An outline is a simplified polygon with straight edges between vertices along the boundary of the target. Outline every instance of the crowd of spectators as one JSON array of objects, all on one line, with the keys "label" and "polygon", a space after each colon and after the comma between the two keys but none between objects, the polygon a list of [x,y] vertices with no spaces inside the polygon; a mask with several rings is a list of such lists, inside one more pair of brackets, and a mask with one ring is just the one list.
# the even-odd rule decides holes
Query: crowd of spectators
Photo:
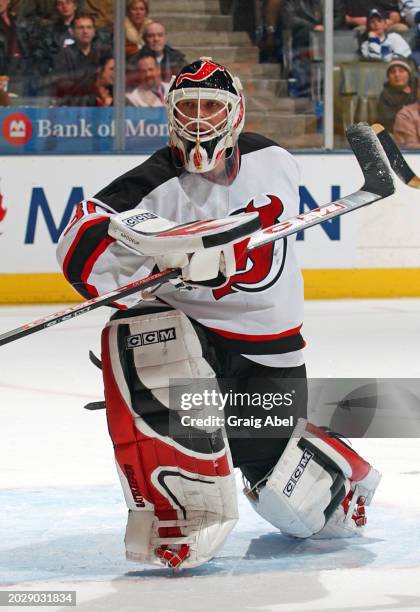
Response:
[{"label": "crowd of spectators", "polygon": [[[42,103],[51,106],[112,106],[115,63],[113,56],[113,42],[114,0],[0,0],[0,106]],[[334,27],[336,31],[352,31],[359,44],[355,61],[387,64],[386,79],[378,99],[376,118],[405,146],[420,146],[420,106],[418,100],[417,76],[420,65],[420,0],[334,0]],[[313,34],[323,32],[323,0],[260,0],[261,16],[257,29],[256,41],[260,49],[260,62],[278,62],[280,73],[294,83],[292,95],[310,98],[313,89],[311,65]],[[125,21],[126,81],[126,105],[140,107],[162,107],[170,79],[186,64],[185,55],[170,45],[165,25],[153,19],[153,9],[148,0],[127,0]],[[291,54],[287,62],[285,56],[285,38],[287,32]]]},{"label": "crowd of spectators", "polygon": [[[359,59],[371,61],[390,61],[396,56],[409,57],[416,65],[420,65],[420,0],[410,0],[403,2],[396,0],[334,0],[334,30],[339,31],[354,30],[354,35],[359,41]],[[296,95],[305,97],[310,94],[310,66],[312,58],[311,38],[312,32],[323,32],[323,0],[263,0],[262,20],[263,24],[259,29],[258,41],[260,48],[260,62],[279,62],[287,67],[289,72],[286,76],[294,80]],[[285,40],[286,34],[291,40],[291,62],[284,56],[287,51]]]},{"label": "crowd of spectators", "polygon": [[[112,106],[113,100],[114,67],[113,46],[114,0],[0,0],[0,105],[39,103],[42,97],[49,106]],[[169,44],[165,26],[149,17],[149,0],[128,0],[126,6],[125,30],[126,44],[127,90],[126,103],[135,106],[160,106],[172,76],[187,63],[184,55]]]},{"label": "crowd of spectators", "polygon": [[[369,61],[373,70],[380,65],[387,65],[386,76],[382,92],[378,93],[375,117],[370,118],[381,123],[394,135],[397,142],[403,146],[420,148],[420,89],[417,85],[420,75],[420,0],[334,0],[334,23],[335,35],[339,41],[340,32],[352,31],[355,42],[354,64],[370,70]],[[260,62],[278,62],[283,68],[283,76],[293,83],[293,89],[289,91],[290,95],[310,98],[313,93],[313,33],[323,32],[323,0],[262,0],[261,23],[257,29],[256,39],[260,49]],[[290,48],[286,43],[286,35],[290,41]],[[359,92],[352,92],[358,95],[366,95]]]}]

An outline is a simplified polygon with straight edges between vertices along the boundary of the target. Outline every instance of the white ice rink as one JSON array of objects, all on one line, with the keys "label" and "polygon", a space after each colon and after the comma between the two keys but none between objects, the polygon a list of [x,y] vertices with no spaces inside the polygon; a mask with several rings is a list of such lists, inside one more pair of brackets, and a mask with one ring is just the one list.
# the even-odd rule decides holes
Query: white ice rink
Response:
[{"label": "white ice rink", "polygon": [[[77,589],[78,609],[88,612],[107,611],[174,611],[345,612],[420,612],[420,452],[418,438],[355,440],[353,445],[384,474],[368,517],[369,521],[364,537],[339,541],[298,541],[286,538],[256,515],[239,492],[241,517],[236,528],[219,555],[205,566],[174,575],[168,570],[125,562],[123,545],[126,511],[116,474],[104,411],[89,412],[82,409],[86,402],[102,399],[101,373],[88,361],[89,348],[99,354],[99,334],[108,312],[103,309],[0,348],[0,466],[0,589]],[[304,329],[308,375],[314,377],[420,377],[420,300],[332,301],[307,302]],[[55,306],[0,308],[0,333],[56,310]]]}]

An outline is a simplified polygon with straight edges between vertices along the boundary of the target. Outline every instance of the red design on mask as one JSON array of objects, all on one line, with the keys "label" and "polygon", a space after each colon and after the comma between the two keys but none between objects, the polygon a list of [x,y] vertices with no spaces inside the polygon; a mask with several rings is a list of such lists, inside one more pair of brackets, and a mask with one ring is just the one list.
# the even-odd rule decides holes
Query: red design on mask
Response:
[{"label": "red design on mask", "polygon": [[213,62],[205,60],[202,63],[199,69],[194,73],[189,72],[179,75],[176,81],[177,88],[184,80],[198,81],[197,82],[205,80],[219,70],[225,73],[225,68]]}]

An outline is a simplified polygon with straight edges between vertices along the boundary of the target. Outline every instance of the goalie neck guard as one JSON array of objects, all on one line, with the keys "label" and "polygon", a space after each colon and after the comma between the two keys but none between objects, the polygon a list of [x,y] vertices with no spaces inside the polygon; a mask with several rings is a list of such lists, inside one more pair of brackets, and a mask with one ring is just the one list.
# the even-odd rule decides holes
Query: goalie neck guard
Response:
[{"label": "goalie neck guard", "polygon": [[194,173],[203,173],[212,171],[220,161],[229,157],[232,153],[244,124],[244,102],[240,80],[232,75],[226,68],[214,62],[209,58],[200,58],[182,69],[178,75],[172,78],[167,99],[170,144],[176,165]]}]

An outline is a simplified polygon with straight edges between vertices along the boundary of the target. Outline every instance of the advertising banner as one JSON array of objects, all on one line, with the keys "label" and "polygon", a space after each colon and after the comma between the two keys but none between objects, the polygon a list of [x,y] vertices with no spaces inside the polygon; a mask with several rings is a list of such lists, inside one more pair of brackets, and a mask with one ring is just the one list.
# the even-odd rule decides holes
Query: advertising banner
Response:
[{"label": "advertising banner", "polygon": [[[420,224],[411,221],[418,218],[419,193],[399,183],[395,195],[355,212],[326,222],[297,235],[296,250],[299,262],[304,271],[306,288],[310,297],[330,297],[394,295],[420,295]],[[90,197],[117,177],[143,162],[146,157],[134,155],[92,155],[86,156],[0,156],[0,268],[4,295],[0,293],[0,300],[5,300],[12,290],[5,279],[13,280],[13,275],[26,275],[25,283],[31,280],[28,275],[45,274],[60,275],[55,253],[58,238],[73,215],[76,204],[84,198]],[[351,153],[339,155],[296,155],[301,168],[300,195],[300,212],[307,211],[349,194],[361,187],[364,179],[355,159]],[[416,156],[409,156],[409,162],[415,169],[418,164]],[[20,287],[18,279],[13,286]],[[364,276],[354,273],[364,271]]]},{"label": "advertising banner", "polygon": [[[29,154],[44,153],[71,154],[112,153],[115,130],[112,108],[90,107],[52,107],[48,108],[0,108],[0,154]],[[150,154],[167,143],[168,135],[166,112],[165,108],[138,108],[128,107],[125,112],[126,136],[126,150],[144,154]]]}]

